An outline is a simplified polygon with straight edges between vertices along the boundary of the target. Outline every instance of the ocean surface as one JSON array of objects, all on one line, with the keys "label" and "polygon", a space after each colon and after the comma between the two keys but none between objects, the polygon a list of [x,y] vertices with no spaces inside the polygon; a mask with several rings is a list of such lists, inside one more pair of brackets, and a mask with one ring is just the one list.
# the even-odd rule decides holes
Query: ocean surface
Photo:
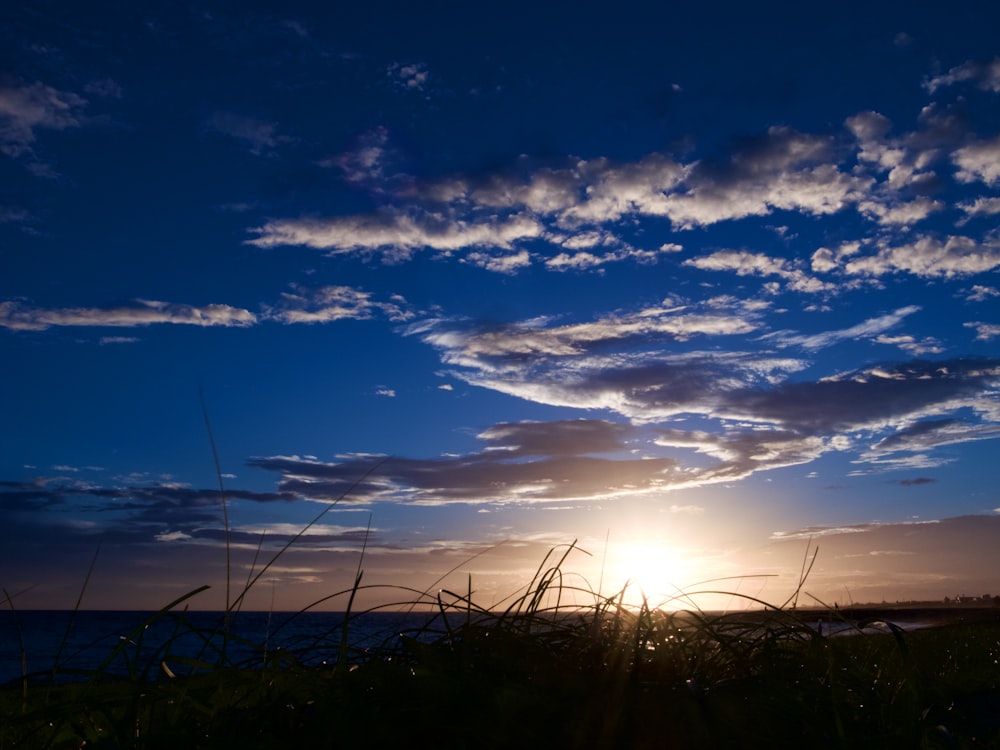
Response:
[{"label": "ocean surface", "polygon": [[[81,680],[96,671],[110,675],[133,675],[155,680],[163,662],[175,675],[189,674],[201,664],[218,664],[223,658],[226,663],[247,668],[258,668],[270,659],[295,659],[310,664],[336,661],[340,652],[345,618],[343,613],[306,612],[302,613],[237,612],[229,617],[229,639],[223,637],[224,619],[221,612],[172,612],[158,617],[152,612],[122,611],[5,611],[0,611],[0,685],[20,680],[23,674],[38,682]],[[425,613],[376,612],[352,615],[346,630],[352,659],[363,658],[363,650],[376,648],[402,633],[419,637],[430,616]]]}]

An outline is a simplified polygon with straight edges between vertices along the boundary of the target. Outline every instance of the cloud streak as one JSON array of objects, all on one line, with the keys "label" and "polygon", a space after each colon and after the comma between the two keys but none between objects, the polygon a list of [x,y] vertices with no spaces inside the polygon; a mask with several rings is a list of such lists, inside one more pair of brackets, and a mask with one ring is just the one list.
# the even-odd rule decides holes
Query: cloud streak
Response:
[{"label": "cloud streak", "polygon": [[[40,331],[55,327],[99,327],[131,328],[162,324],[208,327],[249,327],[265,322],[278,322],[284,324],[320,324],[346,320],[367,320],[378,316],[397,322],[409,320],[417,314],[400,295],[392,295],[389,301],[375,301],[369,292],[346,286],[307,287],[294,285],[291,292],[284,292],[276,305],[263,305],[259,313],[223,304],[212,304],[200,306],[149,300],[135,300],[131,305],[106,308],[44,308],[32,307],[15,300],[0,302],[0,328],[16,331]],[[114,343],[133,339],[105,337],[101,343]]]}]

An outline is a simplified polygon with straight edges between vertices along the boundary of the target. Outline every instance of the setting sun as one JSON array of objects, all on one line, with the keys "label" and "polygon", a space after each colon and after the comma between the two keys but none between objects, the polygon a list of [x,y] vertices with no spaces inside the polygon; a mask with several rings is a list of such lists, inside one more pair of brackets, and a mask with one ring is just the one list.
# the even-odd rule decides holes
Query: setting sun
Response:
[{"label": "setting sun", "polygon": [[684,592],[685,587],[698,580],[689,562],[675,546],[654,541],[635,541],[619,544],[613,554],[609,549],[609,570],[611,575],[605,580],[619,590],[625,588],[624,601],[629,604],[638,605],[645,601],[653,607],[668,604],[673,599]]}]

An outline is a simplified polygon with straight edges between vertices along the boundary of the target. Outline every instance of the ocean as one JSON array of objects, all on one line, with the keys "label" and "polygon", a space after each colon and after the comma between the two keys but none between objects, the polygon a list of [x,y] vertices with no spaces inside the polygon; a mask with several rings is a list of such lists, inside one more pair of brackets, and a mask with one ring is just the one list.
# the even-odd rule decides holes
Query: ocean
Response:
[{"label": "ocean", "polygon": [[[25,673],[34,682],[84,680],[95,671],[108,675],[131,675],[155,680],[164,663],[176,675],[189,674],[201,664],[219,664],[225,641],[225,662],[243,668],[259,668],[268,659],[295,659],[311,665],[338,660],[345,618],[344,613],[235,612],[230,616],[228,640],[223,638],[224,618],[220,612],[172,612],[156,617],[154,612],[126,611],[5,611],[0,611],[0,686],[19,681]],[[418,636],[430,617],[427,613],[374,612],[352,615],[348,625],[348,642],[353,659],[363,658],[363,650],[376,648],[397,638],[400,633]]]}]

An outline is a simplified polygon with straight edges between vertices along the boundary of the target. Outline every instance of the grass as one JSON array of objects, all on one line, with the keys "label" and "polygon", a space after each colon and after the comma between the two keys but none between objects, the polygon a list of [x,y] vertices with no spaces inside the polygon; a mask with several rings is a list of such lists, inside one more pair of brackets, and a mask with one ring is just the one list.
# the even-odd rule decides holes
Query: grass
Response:
[{"label": "grass", "polygon": [[[300,651],[268,653],[261,645],[234,642],[230,631],[193,632],[182,607],[195,591],[140,622],[128,638],[139,642],[152,621],[170,619],[174,635],[124,674],[106,668],[123,657],[126,640],[94,671],[71,675],[78,682],[16,685],[0,690],[0,748],[268,748],[385,747],[494,748],[549,746],[563,748],[1000,748],[1000,623],[992,623],[837,637],[823,636],[807,623],[819,614],[785,605],[726,615],[625,606],[625,590],[606,598],[573,583],[565,570],[572,545],[545,557],[532,583],[498,610],[477,606],[472,591],[431,593],[401,590],[413,605],[435,602],[425,626],[362,652],[351,646],[348,623]],[[178,639],[194,635],[205,645],[201,657],[180,659],[171,652]],[[307,665],[319,650],[340,655],[334,663]],[[364,588],[360,567],[353,586],[339,595],[351,598]],[[231,656],[248,648],[254,655],[252,669]],[[566,603],[590,596],[588,606]]]}]

